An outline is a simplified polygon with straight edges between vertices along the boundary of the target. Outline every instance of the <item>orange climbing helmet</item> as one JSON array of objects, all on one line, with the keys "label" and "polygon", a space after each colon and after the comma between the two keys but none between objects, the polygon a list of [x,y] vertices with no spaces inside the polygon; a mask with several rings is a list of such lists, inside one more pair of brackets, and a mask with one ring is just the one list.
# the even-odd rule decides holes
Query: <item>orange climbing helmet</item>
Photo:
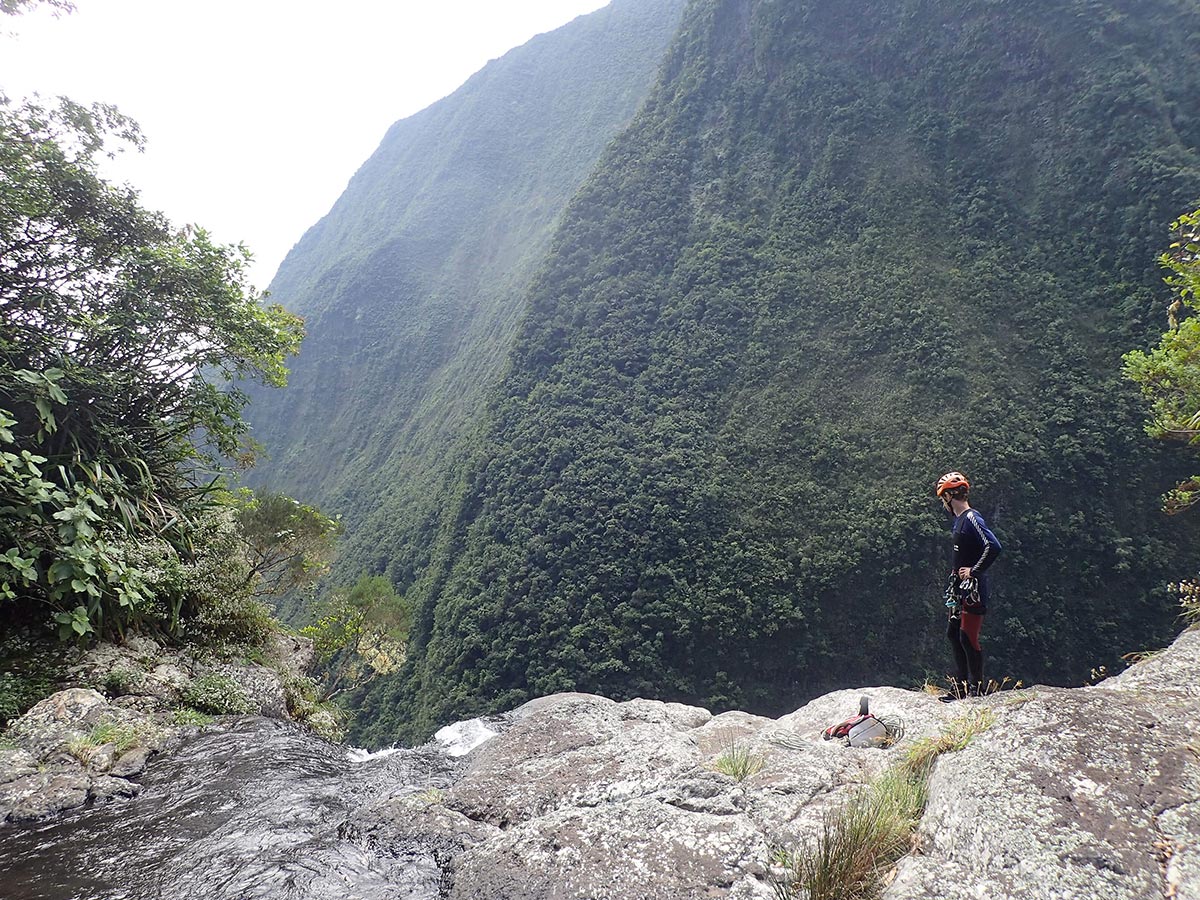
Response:
[{"label": "orange climbing helmet", "polygon": [[960,488],[969,489],[970,484],[966,476],[961,473],[956,471],[945,473],[937,482],[936,487],[936,494],[939,498],[945,493]]}]

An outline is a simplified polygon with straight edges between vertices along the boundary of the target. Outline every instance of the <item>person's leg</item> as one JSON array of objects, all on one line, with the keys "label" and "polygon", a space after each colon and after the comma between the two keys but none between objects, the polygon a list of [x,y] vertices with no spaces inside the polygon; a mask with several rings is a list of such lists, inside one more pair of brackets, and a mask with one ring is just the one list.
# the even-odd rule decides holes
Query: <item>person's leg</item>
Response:
[{"label": "person's leg", "polygon": [[961,616],[960,629],[960,643],[967,667],[967,675],[972,693],[980,693],[984,690],[983,679],[983,656],[980,640],[980,635],[983,619],[982,615],[963,612]]},{"label": "person's leg", "polygon": [[965,695],[969,674],[968,658],[960,636],[961,631],[959,615],[949,617],[946,637],[950,641],[954,658],[956,683],[952,691],[940,699],[947,701],[952,700]]}]

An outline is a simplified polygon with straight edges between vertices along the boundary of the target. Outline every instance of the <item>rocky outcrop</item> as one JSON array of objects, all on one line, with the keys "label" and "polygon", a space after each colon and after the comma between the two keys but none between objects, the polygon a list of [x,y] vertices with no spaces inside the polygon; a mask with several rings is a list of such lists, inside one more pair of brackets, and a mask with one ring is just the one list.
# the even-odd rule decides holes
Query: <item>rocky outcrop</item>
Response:
[{"label": "rocky outcrop", "polygon": [[[589,695],[567,694],[535,700],[506,717],[498,736],[471,753],[463,776],[444,793],[402,791],[357,816],[351,830],[378,849],[424,846],[443,870],[442,897],[477,900],[676,900],[775,897],[774,851],[813,844],[827,818],[916,741],[940,734],[955,717],[986,707],[995,722],[960,751],[941,755],[931,775],[928,806],[912,851],[887,878],[885,900],[1023,898],[1042,900],[1200,897],[1200,693],[1192,678],[1200,663],[1200,633],[1188,632],[1165,652],[1095,687],[1009,691],[946,706],[923,694],[885,687],[833,693],[777,720],[642,700],[620,703]],[[854,713],[864,692],[875,711],[903,719],[906,737],[892,749],[856,749],[820,738],[823,728]],[[733,750],[758,762],[742,780],[717,770]]]},{"label": "rocky outcrop", "polygon": [[198,657],[186,651],[166,649],[151,639],[133,635],[122,645],[102,644],[88,651],[68,674],[73,685],[44,699],[9,726],[0,745],[0,823],[40,818],[95,802],[136,795],[139,788],[133,779],[143,771],[150,757],[204,727],[219,727],[234,715],[252,714],[287,719],[297,704],[295,693],[313,659],[310,641],[283,634],[274,636],[262,663]]},{"label": "rocky outcrop", "polygon": [[[294,862],[318,874],[344,850],[353,861],[356,897],[406,896],[445,900],[765,900],[776,896],[778,849],[812,848],[828,822],[865,786],[922,740],[945,733],[958,718],[986,712],[990,724],[962,746],[938,757],[929,779],[928,804],[910,850],[879,886],[884,900],[1152,900],[1200,897],[1200,691],[1191,678],[1200,663],[1200,632],[1188,632],[1163,653],[1097,686],[1075,689],[1038,687],[945,705],[924,694],[889,688],[833,692],[778,720],[646,700],[619,703],[589,694],[562,694],[533,701],[506,715],[439,733],[454,746],[445,754],[429,746],[376,759],[309,738],[292,763],[318,780],[297,784],[282,828],[292,849],[311,846],[289,812],[297,805],[318,809],[319,853]],[[79,687],[44,700],[10,729],[0,754],[0,811],[9,819],[28,818],[137,792],[136,773],[182,733],[165,722],[157,693],[108,697]],[[904,738],[889,749],[857,749],[821,738],[822,729],[855,713],[865,693],[875,713],[903,720]],[[205,676],[155,656],[141,667],[146,680],[171,687],[178,671],[193,681]],[[326,802],[330,794],[346,799],[333,817]],[[255,700],[255,711],[270,707],[268,691]],[[137,805],[150,799],[152,778]]]},{"label": "rocky outcrop", "polygon": [[960,752],[943,757],[931,779],[929,804],[919,832],[919,851],[902,862],[885,900],[1016,898],[1200,898],[1200,690],[1195,675],[1200,666],[1200,632],[1190,630],[1165,652],[1093,687],[1074,689],[1039,688],[990,701],[997,711],[998,723]]},{"label": "rocky outcrop", "polygon": [[87,802],[137,794],[138,785],[128,780],[142,771],[150,754],[163,748],[174,737],[169,730],[147,713],[108,702],[101,694],[91,689],[73,688],[58,692],[37,704],[9,728],[4,737],[11,747],[0,752],[0,822],[33,819],[82,806]]},{"label": "rocky outcrop", "polygon": [[[860,694],[869,694],[874,710],[903,718],[911,739],[937,731],[956,712],[924,695],[891,687],[830,694],[777,721],[734,711],[716,716],[700,708],[642,700],[618,703],[593,695],[564,694],[533,701],[508,716],[500,735],[475,750],[461,779],[439,794],[403,792],[359,816],[355,832],[381,849],[423,842],[436,849],[447,872],[447,896],[456,900],[562,898],[606,900],[679,900],[727,896],[736,898],[773,897],[769,864],[775,848],[814,836],[826,812],[832,811],[904,749],[856,749],[821,739],[822,729],[857,712]],[[734,753],[753,761],[744,779],[718,771]]]}]

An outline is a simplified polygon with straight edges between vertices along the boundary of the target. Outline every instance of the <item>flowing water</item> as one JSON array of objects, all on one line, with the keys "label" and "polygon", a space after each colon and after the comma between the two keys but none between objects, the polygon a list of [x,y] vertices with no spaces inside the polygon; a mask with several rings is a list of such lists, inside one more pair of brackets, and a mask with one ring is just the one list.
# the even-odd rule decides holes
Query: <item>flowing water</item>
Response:
[{"label": "flowing water", "polygon": [[427,747],[374,756],[355,755],[292,725],[264,719],[245,719],[226,731],[203,734],[176,750],[152,760],[140,782],[143,788],[137,797],[78,810],[45,824],[0,827],[0,899],[9,900],[321,900],[432,900],[441,894],[442,875],[431,855],[420,847],[390,847],[379,853],[342,826],[354,813],[385,798],[450,786],[461,765],[453,754],[463,749]]}]

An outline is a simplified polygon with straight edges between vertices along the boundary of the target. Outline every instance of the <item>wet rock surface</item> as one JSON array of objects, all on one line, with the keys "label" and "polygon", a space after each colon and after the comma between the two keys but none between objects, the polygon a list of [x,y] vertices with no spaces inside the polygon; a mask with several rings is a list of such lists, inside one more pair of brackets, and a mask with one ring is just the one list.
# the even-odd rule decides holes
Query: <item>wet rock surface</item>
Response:
[{"label": "wet rock surface", "polygon": [[[77,686],[64,689],[43,700],[10,725],[2,737],[7,747],[0,749],[0,824],[40,819],[82,806],[137,795],[138,785],[130,780],[143,772],[150,758],[198,729],[177,714],[190,704],[211,702],[210,715],[193,717],[194,721],[220,723],[224,713],[254,713],[280,719],[288,719],[287,687],[312,663],[311,642],[291,636],[276,635],[266,653],[268,665],[198,658],[182,650],[169,650],[151,639],[132,635],[123,645],[102,644],[88,651],[68,673]],[[237,709],[219,708],[232,696]]]}]

